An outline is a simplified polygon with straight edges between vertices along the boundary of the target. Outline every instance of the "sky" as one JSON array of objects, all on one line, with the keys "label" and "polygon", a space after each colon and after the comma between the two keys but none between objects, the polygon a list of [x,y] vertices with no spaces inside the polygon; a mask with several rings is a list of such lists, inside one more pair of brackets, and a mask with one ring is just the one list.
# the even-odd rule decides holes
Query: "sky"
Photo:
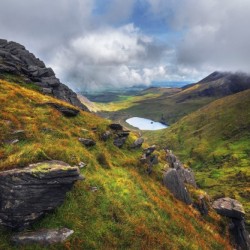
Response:
[{"label": "sky", "polygon": [[239,71],[250,73],[250,32],[249,28],[250,20],[250,0],[244,0],[52,0],[0,0],[0,37],[21,43],[54,70],[58,78],[76,91],[92,91],[141,85],[149,86],[152,82],[185,81],[196,82],[214,71]]}]

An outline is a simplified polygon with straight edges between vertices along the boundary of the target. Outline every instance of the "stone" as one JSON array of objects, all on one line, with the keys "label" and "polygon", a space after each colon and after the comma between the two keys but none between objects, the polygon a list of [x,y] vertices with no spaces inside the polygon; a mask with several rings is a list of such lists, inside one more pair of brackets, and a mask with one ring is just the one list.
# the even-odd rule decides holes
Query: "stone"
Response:
[{"label": "stone", "polygon": [[41,163],[31,164],[25,168],[8,170],[0,172],[0,225],[16,230],[21,230],[29,226],[49,212],[52,211],[63,203],[67,192],[72,188],[74,183],[78,180],[82,180],[83,178],[80,174],[79,167],[72,167],[66,163],[59,161],[46,161]]},{"label": "stone", "polygon": [[77,109],[64,106],[57,103],[50,102],[46,102],[48,103],[44,103],[53,107],[63,114],[64,116],[69,117],[74,117],[78,115],[80,111]]},{"label": "stone", "polygon": [[199,199],[195,202],[194,201],[193,207],[197,209],[200,213],[203,216],[208,215],[208,207],[206,203],[205,198],[203,195],[201,195],[197,198]]},{"label": "stone", "polygon": [[118,131],[117,134],[118,137],[128,137],[130,133],[130,131]]},{"label": "stone", "polygon": [[183,168],[185,167],[181,166],[177,168],[175,168],[184,182],[185,183],[191,185],[196,188],[197,188],[196,179],[195,181],[194,171],[193,173],[192,169],[188,168]]},{"label": "stone", "polygon": [[96,145],[96,142],[94,140],[85,138],[79,138],[78,140],[84,145],[87,147],[90,147]]},{"label": "stone", "polygon": [[126,137],[118,137],[114,139],[113,143],[116,147],[121,148],[123,148],[121,147],[125,144],[126,140]]},{"label": "stone", "polygon": [[78,164],[80,169],[85,167],[86,165],[87,167],[87,164],[83,162],[79,162],[79,164]]},{"label": "stone", "polygon": [[226,198],[221,198],[214,201],[212,206],[216,211],[219,214],[230,218],[243,219],[245,214],[244,208],[240,202],[234,199],[228,198],[230,197],[224,197]]},{"label": "stone", "polygon": [[74,232],[74,231],[67,228],[63,228],[59,229],[41,229],[37,231],[29,232],[22,232],[14,234],[11,238],[12,243],[19,246],[20,245],[25,245],[38,244],[44,246],[50,245],[58,243],[62,243],[66,241]]},{"label": "stone", "polygon": [[52,87],[56,87],[60,85],[60,83],[59,79],[53,76],[51,77],[42,77],[41,80],[42,83],[45,83]]},{"label": "stone", "polygon": [[52,88],[42,88],[42,92],[45,94],[51,95],[53,92]]},{"label": "stone", "polygon": [[137,139],[136,139],[131,146],[131,148],[135,148],[136,149],[141,147],[144,141],[145,140],[141,137]]},{"label": "stone", "polygon": [[150,155],[155,151],[156,147],[157,146],[153,145],[145,149],[144,150],[144,151],[147,157],[148,156]]},{"label": "stone", "polygon": [[230,234],[231,234],[234,241],[237,246],[237,249],[244,250],[249,250],[250,248],[250,239],[248,231],[247,232],[244,219],[245,213],[244,208],[240,202],[234,199],[227,197],[223,198],[221,198],[214,201],[212,205],[212,206],[216,211],[219,214],[223,216],[227,217],[231,219],[230,228]]},{"label": "stone", "polygon": [[116,131],[122,131],[123,130],[123,126],[119,124],[115,123],[113,123],[109,125],[109,128]]},{"label": "stone", "polygon": [[105,131],[105,132],[101,134],[100,138],[102,139],[100,140],[106,141],[110,138],[112,134],[111,133],[110,131]]},{"label": "stone", "polygon": [[174,197],[188,205],[190,205],[192,202],[190,195],[188,191],[185,186],[183,181],[176,170],[177,169],[169,169],[168,171],[164,173],[163,179],[163,183],[174,196]]}]

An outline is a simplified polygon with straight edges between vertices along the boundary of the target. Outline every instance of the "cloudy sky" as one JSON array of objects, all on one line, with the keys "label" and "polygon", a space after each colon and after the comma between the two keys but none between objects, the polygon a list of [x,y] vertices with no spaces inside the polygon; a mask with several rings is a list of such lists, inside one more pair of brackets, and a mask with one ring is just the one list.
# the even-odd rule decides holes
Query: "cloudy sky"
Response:
[{"label": "cloudy sky", "polygon": [[214,70],[250,72],[250,33],[249,29],[250,19],[250,0],[244,0],[52,0],[0,0],[0,37],[21,43],[38,57],[45,61],[46,65],[51,66],[59,78],[75,90],[99,90],[109,87],[118,87],[131,86],[143,84],[148,85],[152,82],[181,81],[198,81]]}]

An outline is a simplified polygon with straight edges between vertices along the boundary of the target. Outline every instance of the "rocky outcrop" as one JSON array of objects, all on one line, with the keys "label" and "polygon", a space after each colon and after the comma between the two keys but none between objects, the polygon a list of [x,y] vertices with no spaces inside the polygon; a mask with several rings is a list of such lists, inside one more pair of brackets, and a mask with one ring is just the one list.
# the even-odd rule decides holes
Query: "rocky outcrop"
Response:
[{"label": "rocky outcrop", "polygon": [[86,138],[80,138],[78,139],[79,141],[80,142],[87,147],[90,147],[96,145],[96,142],[94,140]]},{"label": "rocky outcrop", "polygon": [[131,131],[125,130],[123,130],[123,126],[119,124],[115,123],[113,123],[109,125],[109,128],[112,130],[115,137],[113,141],[113,143],[116,147],[121,148],[122,148],[126,141],[128,136],[129,136],[130,132]]},{"label": "rocky outcrop", "polygon": [[53,210],[62,204],[65,198],[66,193],[71,189],[75,181],[83,179],[83,178],[80,174],[78,167],[73,167],[61,161],[48,161],[35,164],[32,164],[25,168],[21,169],[14,169],[0,172],[0,225],[13,229],[20,230],[28,226],[40,218],[45,214]]},{"label": "rocky outcrop", "polygon": [[158,163],[158,156],[152,153],[155,151],[156,147],[157,146],[153,145],[143,150],[143,153],[140,159],[141,163],[146,164],[147,164],[147,168],[146,171],[149,175],[150,174],[152,173],[153,165],[159,164]]},{"label": "rocky outcrop", "polygon": [[38,244],[44,246],[50,245],[58,243],[62,243],[67,240],[68,237],[74,233],[74,231],[67,228],[62,228],[60,229],[43,229],[33,232],[24,232],[18,233],[12,236],[11,241],[16,245],[25,245]]},{"label": "rocky outcrop", "polygon": [[136,149],[141,147],[144,141],[145,140],[141,137],[137,139],[136,139],[131,146],[131,148],[132,148]]},{"label": "rocky outcrop", "polygon": [[189,205],[193,202],[192,201],[188,191],[185,186],[183,181],[178,173],[176,169],[169,169],[168,171],[164,173],[163,178],[163,183],[175,197],[176,198],[179,200],[180,200]]},{"label": "rocky outcrop", "polygon": [[78,109],[66,107],[57,103],[50,102],[46,103],[44,103],[53,107],[63,114],[64,116],[69,117],[74,117],[78,115],[79,114],[79,110]]},{"label": "rocky outcrop", "polygon": [[25,77],[25,81],[32,82],[40,88],[41,92],[51,95],[57,98],[65,101],[86,111],[89,109],[81,103],[76,94],[69,88],[66,85],[62,84],[58,78],[56,78],[54,71],[50,68],[46,68],[44,62],[37,58],[33,54],[26,50],[24,46],[12,41],[10,42],[4,39],[0,39],[0,74],[6,73],[10,73],[15,75],[19,75]]},{"label": "rocky outcrop", "polygon": [[230,232],[234,240],[234,242],[239,250],[249,250],[250,248],[250,237],[248,232],[246,229],[244,221],[245,212],[243,207],[241,203],[237,200],[226,197],[227,198],[221,198],[217,200],[214,201],[212,206],[216,211],[219,214],[228,218],[230,218],[231,222],[229,226],[230,230]]}]

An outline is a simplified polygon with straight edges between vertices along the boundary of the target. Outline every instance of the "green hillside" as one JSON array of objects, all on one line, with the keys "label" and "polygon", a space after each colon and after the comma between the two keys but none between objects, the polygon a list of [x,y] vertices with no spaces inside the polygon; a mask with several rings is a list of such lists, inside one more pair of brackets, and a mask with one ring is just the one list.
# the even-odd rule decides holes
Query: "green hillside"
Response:
[{"label": "green hillside", "polygon": [[[70,118],[64,117],[59,111],[44,103],[52,101],[67,106],[68,104],[48,96],[43,95],[36,91],[33,85],[18,84],[0,80],[0,170],[23,167],[30,163],[51,159],[61,160],[73,165],[83,162],[87,163],[86,167],[80,170],[85,177],[85,181],[78,182],[68,196],[62,207],[46,217],[33,228],[43,228],[68,227],[75,231],[72,237],[62,245],[56,245],[45,249],[186,249],[230,249],[228,242],[228,235],[219,216],[212,212],[203,219],[195,209],[176,200],[161,183],[161,170],[165,164],[163,152],[158,152],[161,160],[150,177],[145,172],[144,166],[139,163],[141,150],[129,150],[129,145],[135,140],[135,135],[130,135],[125,147],[120,149],[114,146],[112,140],[106,142],[100,141],[99,136],[107,127],[108,121],[100,118],[93,114],[81,111],[78,116]],[[11,233],[0,229],[0,249],[17,249],[16,247],[10,245],[9,240]],[[14,144],[5,143],[12,138],[13,130],[25,130],[25,136],[18,142]],[[78,137],[86,137],[94,139],[97,143],[93,148],[86,148],[78,141]],[[36,246],[18,248],[19,249],[44,249]]]},{"label": "green hillside", "polygon": [[222,98],[213,102],[197,111],[190,114],[180,120],[169,128],[164,130],[145,133],[149,141],[156,141],[161,145],[173,149],[178,156],[188,165],[195,169],[196,177],[200,186],[214,196],[228,196],[237,198],[245,205],[247,215],[250,211],[250,153],[250,89],[236,94]]}]

